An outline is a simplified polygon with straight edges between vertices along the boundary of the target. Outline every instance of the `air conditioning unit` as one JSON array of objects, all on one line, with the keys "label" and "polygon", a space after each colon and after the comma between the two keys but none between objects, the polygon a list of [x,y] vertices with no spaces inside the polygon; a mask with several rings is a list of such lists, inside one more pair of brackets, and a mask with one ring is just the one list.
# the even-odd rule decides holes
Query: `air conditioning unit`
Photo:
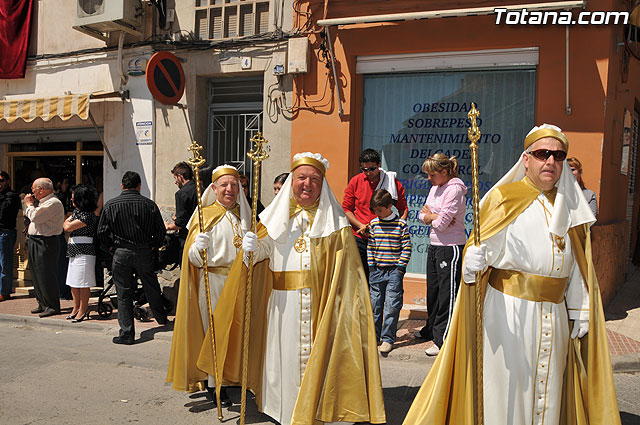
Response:
[{"label": "air conditioning unit", "polygon": [[123,31],[138,36],[142,36],[142,33],[137,29],[141,25],[142,5],[140,0],[76,0],[76,16],[74,29],[108,42],[108,33],[115,31]]}]

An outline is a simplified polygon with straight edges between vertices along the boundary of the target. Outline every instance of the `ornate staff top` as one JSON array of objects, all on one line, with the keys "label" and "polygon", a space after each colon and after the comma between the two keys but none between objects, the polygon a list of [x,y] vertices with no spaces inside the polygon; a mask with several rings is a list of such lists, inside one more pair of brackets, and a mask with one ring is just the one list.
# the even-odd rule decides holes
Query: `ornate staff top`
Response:
[{"label": "ornate staff top", "polygon": [[192,152],[193,158],[188,159],[188,163],[193,167],[197,168],[201,166],[207,161],[201,156],[200,152],[203,148],[194,140],[187,150]]},{"label": "ornate staff top", "polygon": [[269,155],[263,146],[269,142],[263,137],[261,132],[257,132],[250,140],[255,145],[252,150],[247,153],[247,155],[254,163],[259,163],[263,161],[269,157]]},{"label": "ornate staff top", "polygon": [[477,149],[477,142],[481,136],[481,133],[477,125],[477,121],[476,120],[480,113],[472,101],[472,107],[468,114],[468,118],[471,119],[471,126],[468,130],[468,137],[471,142],[470,149]]}]

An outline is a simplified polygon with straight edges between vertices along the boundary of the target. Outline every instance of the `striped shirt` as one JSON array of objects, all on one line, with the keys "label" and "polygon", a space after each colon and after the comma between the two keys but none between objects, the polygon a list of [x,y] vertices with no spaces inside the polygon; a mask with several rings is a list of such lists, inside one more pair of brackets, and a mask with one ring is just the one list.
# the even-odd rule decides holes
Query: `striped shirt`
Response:
[{"label": "striped shirt", "polygon": [[129,247],[159,247],[163,244],[166,231],[163,219],[155,202],[143,196],[136,190],[125,190],[118,196],[105,203],[98,226],[97,235],[101,243],[108,247],[124,246]]},{"label": "striped shirt", "polygon": [[406,221],[393,214],[390,218],[384,219],[374,218],[369,225],[369,238],[367,248],[367,257],[369,267],[390,267],[394,266],[406,268],[410,258],[412,249],[409,231]]}]

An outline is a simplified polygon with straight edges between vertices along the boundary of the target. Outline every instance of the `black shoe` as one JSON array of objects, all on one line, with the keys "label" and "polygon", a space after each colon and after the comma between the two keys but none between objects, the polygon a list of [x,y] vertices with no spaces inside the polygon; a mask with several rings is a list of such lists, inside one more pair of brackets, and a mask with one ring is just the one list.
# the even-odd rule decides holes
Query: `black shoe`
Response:
[{"label": "black shoe", "polygon": [[[226,387],[222,387],[220,391],[220,403],[221,407],[227,408],[233,405],[227,393]],[[217,407],[217,403],[216,399],[215,388],[210,388],[205,382],[205,386],[208,393],[213,402],[215,408]]]},{"label": "black shoe", "polygon": [[59,314],[59,311],[51,309],[46,309],[48,310],[44,310],[41,314],[40,312],[39,316],[41,318],[52,316]]},{"label": "black shoe", "polygon": [[116,344],[128,345],[132,345],[134,344],[134,340],[132,339],[127,339],[117,336],[112,339],[112,342]]},{"label": "black shoe", "polygon": [[89,315],[90,311],[88,308],[87,310],[82,316],[75,318],[74,317],[71,321],[72,323],[76,323],[81,322],[86,319],[89,319]]},{"label": "black shoe", "polygon": [[31,310],[31,314],[36,314],[44,312],[44,309],[41,307],[37,307]]}]

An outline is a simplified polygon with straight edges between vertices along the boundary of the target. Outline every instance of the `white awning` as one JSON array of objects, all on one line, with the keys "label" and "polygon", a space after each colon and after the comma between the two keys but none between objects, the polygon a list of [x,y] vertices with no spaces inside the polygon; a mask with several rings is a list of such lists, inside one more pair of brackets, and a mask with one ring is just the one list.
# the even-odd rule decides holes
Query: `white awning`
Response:
[{"label": "white awning", "polygon": [[5,119],[8,123],[12,123],[18,119],[22,119],[27,122],[31,122],[38,117],[47,122],[56,116],[65,121],[76,115],[85,121],[89,116],[89,104],[90,94],[83,94],[81,95],[65,95],[61,96],[31,99],[7,100],[0,100],[0,120]]}]

